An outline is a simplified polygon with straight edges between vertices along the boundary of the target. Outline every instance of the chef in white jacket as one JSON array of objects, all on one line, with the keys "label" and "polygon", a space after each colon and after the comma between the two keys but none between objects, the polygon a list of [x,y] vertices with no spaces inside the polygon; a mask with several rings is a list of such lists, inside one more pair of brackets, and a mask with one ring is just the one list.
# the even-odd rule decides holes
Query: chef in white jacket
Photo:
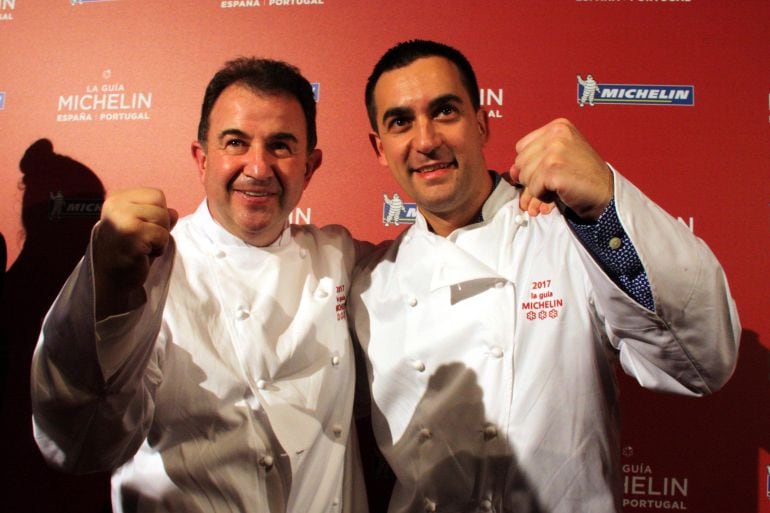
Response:
[{"label": "chef in white jacket", "polygon": [[289,226],[287,219],[322,159],[316,147],[315,104],[311,87],[296,68],[278,61],[242,58],[230,62],[214,76],[206,90],[197,139],[191,147],[207,197],[195,212],[174,225],[176,213],[167,208],[162,191],[144,188],[117,192],[108,198],[86,255],[68,280],[46,318],[31,367],[35,438],[48,462],[71,472],[112,470],[113,507],[116,512],[178,512],[326,513],[367,511],[354,435],[351,429],[354,367],[344,307],[356,251],[348,232],[338,227]]},{"label": "chef in white jacket", "polygon": [[367,85],[367,105],[373,130],[371,139],[381,165],[388,166],[399,185],[417,202],[419,214],[414,225],[363,262],[355,275],[349,305],[352,325],[366,357],[374,435],[396,478],[389,512],[621,512],[618,409],[614,369],[616,362],[645,388],[696,396],[719,390],[734,370],[740,330],[738,318],[722,269],[706,245],[607,165],[568,120],[558,119],[522,138],[511,174],[541,200],[555,200],[560,209],[533,218],[519,208],[519,191],[487,170],[482,149],[488,137],[487,117],[478,102],[478,88],[471,66],[459,52],[442,44],[420,40],[402,43],[389,50],[376,65]]}]

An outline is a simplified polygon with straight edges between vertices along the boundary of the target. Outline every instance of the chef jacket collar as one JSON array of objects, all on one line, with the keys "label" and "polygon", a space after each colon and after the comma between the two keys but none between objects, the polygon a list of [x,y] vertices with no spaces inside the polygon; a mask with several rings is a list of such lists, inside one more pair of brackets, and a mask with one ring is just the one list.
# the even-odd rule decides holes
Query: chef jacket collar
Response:
[{"label": "chef jacket collar", "polygon": [[[495,215],[503,206],[514,198],[518,196],[519,192],[517,188],[502,180],[500,176],[496,171],[489,171],[493,181],[493,190],[483,205],[480,214],[468,226],[483,222],[492,219]],[[417,217],[415,225],[421,229],[432,232],[427,221],[418,209]],[[463,226],[461,229],[467,228]]]}]

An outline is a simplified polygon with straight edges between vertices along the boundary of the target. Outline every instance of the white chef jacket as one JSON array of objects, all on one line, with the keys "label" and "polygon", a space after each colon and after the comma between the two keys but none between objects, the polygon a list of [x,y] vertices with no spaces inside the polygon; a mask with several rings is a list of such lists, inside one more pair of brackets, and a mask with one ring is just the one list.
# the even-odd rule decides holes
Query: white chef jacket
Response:
[{"label": "white chef jacket", "polygon": [[113,504],[116,512],[295,512],[366,512],[364,489],[351,418],[354,389],[354,360],[344,309],[355,258],[355,246],[347,231],[340,227],[289,226],[274,246],[262,248],[251,246],[226,231],[212,219],[204,201],[194,214],[179,220],[166,253],[155,261],[145,286],[147,303],[135,311],[94,323],[92,261],[91,250],[70,277],[45,320],[33,361],[32,384],[35,437],[45,457],[54,465],[75,472],[112,469]]},{"label": "white chef jacket", "polygon": [[721,267],[704,243],[692,235],[686,226],[666,214],[619,174],[615,173],[615,199],[620,221],[633,242],[649,278],[656,311],[642,307],[619,288],[585,250],[559,212],[530,219],[519,209],[516,189],[501,181],[482,208],[483,222],[458,229],[445,238],[432,234],[422,216],[389,247],[380,248],[355,274],[349,305],[352,325],[367,357],[374,434],[397,479],[389,512],[621,512],[617,392],[613,369],[616,362],[646,388],[698,396],[717,390],[733,372],[741,327]]}]

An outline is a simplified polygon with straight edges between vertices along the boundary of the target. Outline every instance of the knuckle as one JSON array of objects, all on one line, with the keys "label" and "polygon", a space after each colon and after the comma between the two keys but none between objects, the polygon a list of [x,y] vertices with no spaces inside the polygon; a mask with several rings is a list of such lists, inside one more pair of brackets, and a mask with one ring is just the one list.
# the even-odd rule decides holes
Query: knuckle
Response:
[{"label": "knuckle", "polygon": [[561,168],[563,164],[563,159],[558,151],[551,151],[544,157],[543,162],[543,167],[546,172],[551,173]]},{"label": "knuckle", "polygon": [[165,195],[163,191],[159,189],[153,189],[154,195],[155,201],[156,199],[156,204],[161,206],[165,206],[166,202],[166,200]]},{"label": "knuckle", "polygon": [[161,205],[164,200],[163,192],[158,189],[154,188],[140,188],[140,194],[141,196],[137,198],[140,202],[146,202],[152,205]]},{"label": "knuckle", "polygon": [[567,120],[562,118],[556,120],[551,123],[549,131],[551,136],[555,138],[566,138],[571,137],[572,131],[572,124]]}]

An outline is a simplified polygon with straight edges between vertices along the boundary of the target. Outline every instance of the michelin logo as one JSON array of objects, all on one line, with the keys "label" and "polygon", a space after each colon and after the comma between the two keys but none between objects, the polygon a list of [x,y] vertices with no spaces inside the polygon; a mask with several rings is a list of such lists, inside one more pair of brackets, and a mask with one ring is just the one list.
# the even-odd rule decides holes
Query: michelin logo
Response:
[{"label": "michelin logo", "polygon": [[48,217],[50,221],[58,221],[64,218],[85,217],[100,218],[103,199],[95,198],[69,198],[65,197],[61,190],[54,193],[49,191],[50,203],[50,207]]},{"label": "michelin logo", "polygon": [[589,73],[584,81],[581,75],[577,75],[577,101],[579,106],[602,104],[649,105],[661,105],[694,106],[694,85],[658,85],[636,84],[621,84],[599,83]]},{"label": "michelin logo", "polygon": [[395,226],[399,226],[399,224],[412,224],[416,221],[417,210],[416,203],[405,203],[397,193],[393,193],[392,199],[385,194],[383,196],[384,201],[383,208],[382,220],[385,226],[390,226],[391,222]]},{"label": "michelin logo", "polygon": [[[585,81],[581,77],[580,75],[577,75],[577,80],[579,85],[579,89],[578,93],[580,98],[578,102],[581,107],[583,107],[587,100],[590,106],[594,106],[595,93],[600,91],[597,83],[589,73]],[[582,92],[581,94],[580,88],[582,88]]]}]

